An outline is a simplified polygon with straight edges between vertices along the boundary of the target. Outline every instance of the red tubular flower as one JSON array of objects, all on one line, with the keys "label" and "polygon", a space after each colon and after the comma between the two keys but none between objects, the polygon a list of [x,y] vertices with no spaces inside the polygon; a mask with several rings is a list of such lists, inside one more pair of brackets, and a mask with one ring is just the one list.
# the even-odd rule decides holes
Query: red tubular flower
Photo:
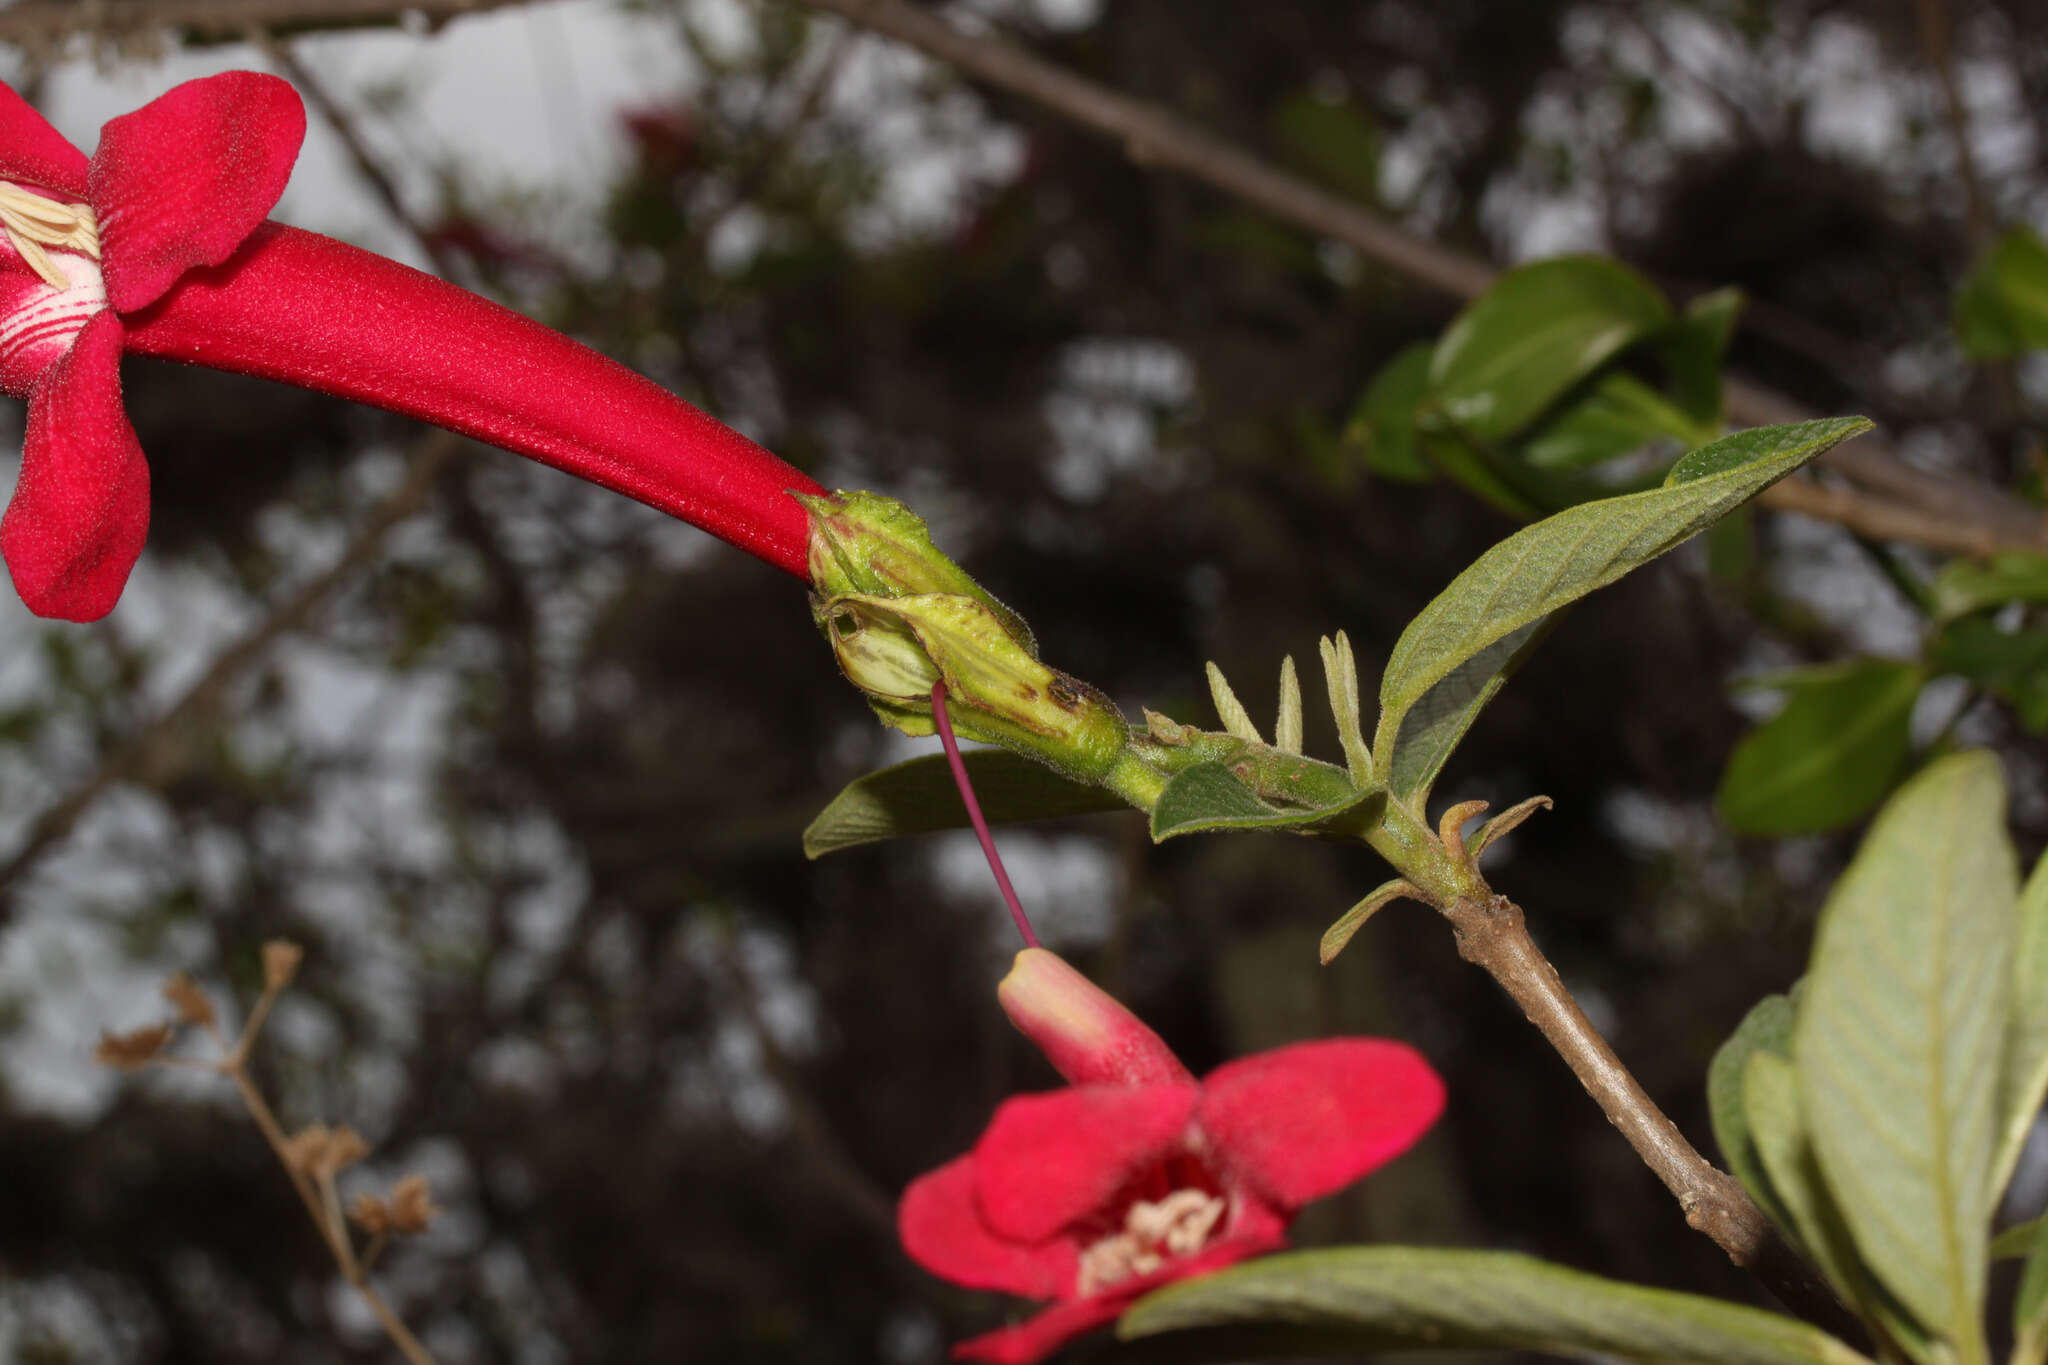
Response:
[{"label": "red tubular flower", "polygon": [[0,526],[0,548],[22,598],[37,614],[90,621],[115,603],[147,533],[149,473],[121,403],[117,361],[124,350],[288,382],[415,416],[554,465],[683,518],[797,576],[807,578],[808,514],[786,491],[822,492],[817,483],[641,376],[516,313],[412,269],[336,241],[264,221],[285,186],[305,129],[298,95],[274,76],[236,71],[187,83],[107,126],[90,161],[11,90],[0,84],[0,226],[13,250],[0,249],[0,387],[30,402],[22,476]]},{"label": "red tubular flower", "polygon": [[1030,1320],[959,1344],[954,1358],[1029,1365],[1083,1332],[1111,1321],[1145,1291],[1285,1246],[1284,1230],[1302,1205],[1342,1188],[1406,1150],[1431,1124],[1444,1106],[1443,1084],[1422,1057],[1399,1042],[1343,1037],[1287,1046],[1224,1065],[1197,1083],[1151,1029],[1045,949],[1022,951],[999,993],[1005,1009],[1073,1084],[1067,1089],[1005,1101],[972,1152],[912,1182],[899,1206],[899,1233],[909,1255],[934,1273],[961,1284],[1055,1302]]}]

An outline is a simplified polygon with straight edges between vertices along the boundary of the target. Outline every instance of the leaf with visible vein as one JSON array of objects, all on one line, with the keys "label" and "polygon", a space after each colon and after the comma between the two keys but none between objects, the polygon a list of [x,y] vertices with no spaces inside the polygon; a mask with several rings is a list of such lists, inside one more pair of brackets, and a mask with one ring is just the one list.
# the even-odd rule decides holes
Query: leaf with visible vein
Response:
[{"label": "leaf with visible vein", "polygon": [[1982,1324],[2001,1062],[2012,975],[2017,871],[2005,829],[2003,785],[1996,757],[1973,751],[1938,761],[1908,783],[1880,813],[1822,913],[1794,1042],[1798,1082],[1815,1153],[1865,1263],[1913,1315],[1951,1343],[1965,1360],[1983,1360]]},{"label": "leaf with visible vein", "polygon": [[1992,1190],[1995,1195],[2004,1189],[2048,1091],[2048,855],[2037,863],[2018,900],[2012,1005],[2007,1024],[2004,1061],[2001,1071],[1999,1148],[1993,1164]]},{"label": "leaf with visible vein", "polygon": [[[1118,1331],[1126,1339],[1193,1328],[1252,1326],[1295,1329],[1304,1349],[1339,1350],[1479,1346],[1655,1362],[1715,1361],[1723,1365],[1855,1365],[1864,1358],[1830,1335],[1788,1317],[1698,1296],[1622,1283],[1513,1253],[1373,1245],[1283,1254],[1170,1286],[1143,1299],[1123,1316]],[[1267,1345],[1295,1351],[1277,1331]]]},{"label": "leaf with visible vein", "polygon": [[1374,761],[1398,799],[1418,806],[1425,799],[1438,771],[1477,714],[1524,656],[1541,623],[1556,611],[1673,548],[1769,485],[1830,447],[1871,427],[1865,418],[1845,418],[1740,432],[1701,448],[1678,463],[1664,487],[1572,507],[1525,529],[1487,551],[1411,622],[1392,651],[1381,685],[1381,713],[1374,743]]}]

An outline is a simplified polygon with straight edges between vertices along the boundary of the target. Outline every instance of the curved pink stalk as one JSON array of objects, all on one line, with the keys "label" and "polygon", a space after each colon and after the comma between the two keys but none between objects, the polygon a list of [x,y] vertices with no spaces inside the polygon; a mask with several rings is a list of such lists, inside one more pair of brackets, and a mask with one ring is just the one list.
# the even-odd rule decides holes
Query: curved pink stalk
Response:
[{"label": "curved pink stalk", "polygon": [[1027,948],[1037,948],[1039,943],[1000,857],[964,765],[945,702],[945,684],[942,680],[934,684],[931,694],[934,719],[951,772],[973,828],[1001,894]]},{"label": "curved pink stalk", "polygon": [[797,576],[808,579],[809,513],[786,492],[821,493],[822,486],[746,438],[625,367],[511,310],[396,262],[317,234],[265,222],[225,266],[187,273],[158,303],[125,319],[129,351],[291,383],[420,418],[561,468],[686,520]]}]

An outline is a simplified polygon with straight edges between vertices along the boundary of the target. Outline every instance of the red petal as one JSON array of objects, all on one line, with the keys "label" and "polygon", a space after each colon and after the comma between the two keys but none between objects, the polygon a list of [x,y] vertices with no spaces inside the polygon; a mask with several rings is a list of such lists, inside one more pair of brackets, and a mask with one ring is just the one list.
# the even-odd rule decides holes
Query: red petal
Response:
[{"label": "red petal", "polygon": [[10,87],[0,83],[0,179],[28,184],[83,199],[86,195],[88,163],[86,157],[51,126],[32,106]]},{"label": "red petal", "polygon": [[306,119],[297,93],[285,82],[270,75],[238,71],[186,82],[139,109],[106,123],[89,172],[90,197],[98,218],[109,298],[118,312],[130,312],[156,301],[186,270],[223,263],[261,223],[282,194],[305,133]]},{"label": "red petal", "polygon": [[1198,1092],[1194,1086],[1162,1085],[1134,1087],[1088,1086],[1013,1098],[1003,1103],[975,1149],[979,1206],[990,1227],[1001,1235],[1031,1242],[1048,1238],[1105,1207],[1135,1174],[1180,1149]]},{"label": "red petal", "polygon": [[69,351],[49,367],[31,393],[21,477],[0,525],[0,549],[23,601],[38,615],[81,621],[96,620],[112,609],[144,544],[149,516],[149,472],[122,406],[118,365],[122,347],[122,326],[114,313],[104,310],[88,322]]},{"label": "red petal", "polygon": [[1075,1337],[1115,1320],[1129,1303],[1129,1297],[1113,1293],[1051,1306],[1019,1325],[990,1332],[956,1344],[951,1353],[953,1359],[992,1362],[996,1365],[1032,1365]]},{"label": "red petal", "polygon": [[525,317],[403,265],[315,234],[267,223],[225,269],[190,274],[156,307],[128,321],[129,350],[295,384],[419,417],[576,474],[694,524],[801,578],[808,578],[809,513],[784,491],[823,492],[816,482],[645,378]]},{"label": "red petal", "polygon": [[1340,1038],[1291,1045],[1218,1067],[1203,1083],[1197,1125],[1212,1145],[1208,1156],[1227,1177],[1243,1182],[1285,1212],[1345,1186],[1405,1150],[1428,1128],[1442,1110],[1445,1094],[1442,1082],[1421,1056],[1402,1044],[1378,1039]]},{"label": "red petal", "polygon": [[1070,1241],[1051,1241],[1032,1244],[1001,1239],[989,1230],[976,1206],[974,1158],[967,1155],[914,1180],[902,1196],[898,1211],[898,1233],[908,1255],[934,1274],[971,1288],[998,1290],[1036,1299],[1055,1299],[1071,1291],[1078,1274],[1078,1253]]},{"label": "red petal", "polygon": [[951,1353],[955,1359],[991,1361],[1001,1365],[1030,1365],[1074,1337],[1114,1320],[1136,1299],[1165,1283],[1202,1275],[1252,1256],[1284,1247],[1284,1237],[1241,1238],[1217,1242],[1197,1256],[1171,1264],[1150,1275],[1130,1279],[1086,1299],[1055,1305],[1021,1324],[974,1338],[956,1345]]}]

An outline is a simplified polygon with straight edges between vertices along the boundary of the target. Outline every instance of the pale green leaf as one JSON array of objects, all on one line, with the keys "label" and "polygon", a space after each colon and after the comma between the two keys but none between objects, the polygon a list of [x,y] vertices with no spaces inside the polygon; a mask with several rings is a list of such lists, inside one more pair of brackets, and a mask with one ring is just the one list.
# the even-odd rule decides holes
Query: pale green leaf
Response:
[{"label": "pale green leaf", "polygon": [[1845,418],[1741,432],[1699,450],[1675,467],[1673,476],[1692,475],[1664,487],[1572,507],[1515,534],[1486,552],[1411,622],[1392,651],[1382,680],[1380,718],[1374,744],[1375,765],[1399,799],[1418,805],[1456,743],[1520,659],[1542,622],[1554,612],[1676,546],[1779,478],[1870,425],[1864,418]]},{"label": "pale green leaf", "polygon": [[1119,1321],[1119,1335],[1127,1339],[1189,1329],[1260,1325],[1293,1328],[1304,1350],[1485,1347],[1653,1362],[1718,1362],[1722,1365],[1853,1365],[1864,1358],[1825,1332],[1784,1316],[1721,1301],[1610,1280],[1514,1253],[1391,1246],[1371,1246],[1283,1254],[1170,1286],[1143,1299]]},{"label": "pale green leaf", "polygon": [[[868,774],[846,786],[813,821],[804,834],[804,851],[809,858],[861,844],[969,826],[968,818],[943,755],[932,755]],[[997,823],[1075,816],[1127,808],[1121,798],[1104,789],[1074,783],[1047,766],[1006,750],[973,750],[962,755],[987,820]]]},{"label": "pale green leaf", "polygon": [[2006,1228],[1992,1240],[1989,1253],[1992,1259],[2018,1259],[2029,1255],[2035,1243],[2048,1229],[2048,1214]]},{"label": "pale green leaf", "polygon": [[1205,666],[1213,702],[1224,730],[1232,736],[1253,743],[1262,743],[1259,732],[1218,666],[1212,661]]},{"label": "pale green leaf", "polygon": [[1931,764],[1884,807],[1824,908],[1794,1039],[1798,1084],[1815,1154],[1864,1262],[1913,1316],[1970,1358],[1981,1358],[1981,1322],[2005,1025],[2012,980],[2017,872],[2004,824],[2004,792],[1997,759],[1972,751]]},{"label": "pale green leaf", "polygon": [[1283,658],[1280,676],[1278,714],[1276,719],[1274,747],[1284,753],[1300,755],[1303,747],[1303,705],[1297,672],[1291,655]]},{"label": "pale green leaf", "polygon": [[1748,1119],[1745,1083],[1747,1061],[1754,1052],[1768,1051],[1789,1063],[1794,1006],[1788,995],[1770,995],[1754,1006],[1716,1053],[1708,1070],[1707,1091],[1711,1124],[1724,1161],[1760,1207],[1784,1230],[1796,1234],[1797,1226],[1770,1183]]},{"label": "pale green leaf", "polygon": [[2015,1340],[2008,1365],[2041,1365],[2048,1356],[2048,1217],[2031,1224],[2032,1237],[2014,1301],[2013,1318]]},{"label": "pale green leaf", "polygon": [[2005,1050],[1999,1093],[1999,1144],[1991,1177],[1993,1195],[2002,1192],[2048,1092],[2048,856],[2037,862],[2019,897],[2013,964],[2013,996],[2006,1028]]}]

